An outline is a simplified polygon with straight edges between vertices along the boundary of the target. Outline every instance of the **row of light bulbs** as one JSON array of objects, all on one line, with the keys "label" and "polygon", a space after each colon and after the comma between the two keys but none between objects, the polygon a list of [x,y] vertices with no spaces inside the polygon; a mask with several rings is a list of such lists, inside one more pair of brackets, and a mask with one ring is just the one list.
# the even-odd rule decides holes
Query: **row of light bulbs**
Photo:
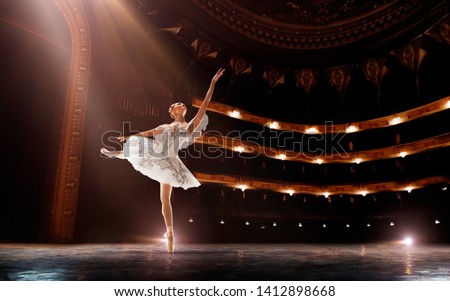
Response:
[{"label": "row of light bulbs", "polygon": [[[389,122],[390,125],[396,125],[401,123],[405,121],[404,119],[398,116],[394,116]],[[349,133],[357,132],[359,129],[358,127],[350,123],[346,129],[346,132]],[[318,134],[319,132],[316,127],[312,126],[308,128],[304,131],[308,134]],[[230,116],[236,118],[240,118],[241,114],[240,114],[239,110],[234,109],[227,114]],[[279,129],[280,127],[279,123],[276,121],[272,121],[267,124],[269,128],[275,129]],[[446,108],[450,108],[450,99],[445,105]]]},{"label": "row of light bulbs", "polygon": [[[440,220],[436,219],[434,223],[437,225],[438,225],[442,222]],[[218,222],[223,225],[226,223],[225,220],[222,219]],[[395,224],[392,220],[388,225],[392,227],[396,225]],[[194,219],[193,218],[189,218],[188,221],[190,223],[194,223]],[[274,221],[272,224],[273,227],[275,227],[278,225],[277,222]],[[244,224],[247,226],[251,225],[249,224],[251,223],[247,220]],[[303,226],[304,225],[300,222],[298,225],[299,228],[302,228]],[[349,223],[347,223],[345,227],[348,228],[350,228],[351,227]],[[325,228],[327,227],[326,223],[324,223],[323,222],[322,227]],[[370,227],[372,226],[369,222],[368,224],[367,222],[366,227]],[[265,225],[261,226],[262,229],[265,229]]]}]

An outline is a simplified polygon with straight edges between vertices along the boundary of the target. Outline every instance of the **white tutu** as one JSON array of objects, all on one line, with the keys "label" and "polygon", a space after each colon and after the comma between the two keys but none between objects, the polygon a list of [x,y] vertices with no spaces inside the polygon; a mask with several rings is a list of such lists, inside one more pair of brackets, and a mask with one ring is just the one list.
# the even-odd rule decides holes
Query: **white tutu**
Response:
[{"label": "white tutu", "polygon": [[200,186],[200,182],[196,179],[188,169],[178,157],[178,151],[192,144],[196,138],[200,137],[201,133],[205,130],[208,123],[208,117],[205,113],[196,131],[190,134],[186,132],[192,121],[186,127],[180,128],[177,132],[172,132],[170,125],[166,124],[159,126],[164,129],[161,134],[156,135],[152,138],[147,138],[140,136],[131,136],[124,145],[123,150],[124,156],[132,165],[136,170],[149,177],[161,183],[169,184],[174,187],[181,187],[185,189]]}]

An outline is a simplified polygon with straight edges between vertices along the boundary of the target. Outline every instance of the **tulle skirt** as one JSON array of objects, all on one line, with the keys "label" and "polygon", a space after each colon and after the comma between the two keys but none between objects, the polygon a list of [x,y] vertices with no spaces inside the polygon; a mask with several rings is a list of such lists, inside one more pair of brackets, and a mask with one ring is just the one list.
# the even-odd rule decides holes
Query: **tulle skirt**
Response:
[{"label": "tulle skirt", "polygon": [[155,144],[154,139],[133,136],[125,143],[124,147],[127,151],[124,153],[125,157],[137,171],[148,177],[161,183],[169,184],[174,187],[181,187],[185,189],[196,187],[201,185],[180,159],[169,146],[167,153],[162,153],[161,145]]}]

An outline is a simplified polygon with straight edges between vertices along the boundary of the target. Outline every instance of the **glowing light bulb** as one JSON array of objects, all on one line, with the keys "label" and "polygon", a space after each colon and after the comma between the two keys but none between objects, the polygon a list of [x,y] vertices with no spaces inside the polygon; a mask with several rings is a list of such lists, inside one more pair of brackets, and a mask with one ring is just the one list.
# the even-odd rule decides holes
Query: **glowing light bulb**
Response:
[{"label": "glowing light bulb", "polygon": [[346,132],[349,133],[356,132],[358,130],[356,126],[355,125],[351,125],[347,127]]},{"label": "glowing light bulb", "polygon": [[279,123],[276,121],[272,121],[274,122],[270,122],[269,125],[270,128],[275,129],[279,128]]},{"label": "glowing light bulb", "polygon": [[363,161],[362,160],[361,158],[357,158],[353,161],[357,164],[359,164]]},{"label": "glowing light bulb", "polygon": [[399,124],[402,120],[400,117],[396,117],[392,119],[391,124],[394,125]]},{"label": "glowing light bulb", "polygon": [[238,146],[234,149],[240,153],[241,153],[246,149],[242,146]]},{"label": "glowing light bulb", "polygon": [[239,185],[239,187],[243,192],[247,189],[247,185]]},{"label": "glowing light bulb", "polygon": [[407,152],[404,151],[400,152],[399,156],[400,155],[403,159],[407,154]]},{"label": "glowing light bulb", "polygon": [[315,161],[315,162],[320,165],[321,164],[324,162],[322,158],[321,160],[320,158]]},{"label": "glowing light bulb", "polygon": [[310,134],[314,134],[319,132],[318,131],[317,128],[313,127],[309,127],[311,128],[306,129],[306,133]]},{"label": "glowing light bulb", "polygon": [[284,160],[286,159],[286,155],[282,153],[283,154],[279,154],[278,157],[279,159]]},{"label": "glowing light bulb", "polygon": [[230,116],[235,118],[239,118],[240,116],[240,112],[237,110],[232,110],[234,111],[230,112]]}]

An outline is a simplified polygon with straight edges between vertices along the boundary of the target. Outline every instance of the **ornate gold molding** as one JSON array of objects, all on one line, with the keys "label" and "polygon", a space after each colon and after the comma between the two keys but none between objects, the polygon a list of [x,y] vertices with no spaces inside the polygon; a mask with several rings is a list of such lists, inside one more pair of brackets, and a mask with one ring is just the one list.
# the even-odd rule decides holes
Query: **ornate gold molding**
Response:
[{"label": "ornate gold molding", "polygon": [[210,174],[195,172],[194,175],[202,184],[219,184],[245,191],[246,189],[269,190],[292,195],[295,194],[302,194],[321,195],[327,198],[332,195],[363,195],[379,193],[388,191],[397,192],[405,191],[410,192],[414,190],[437,184],[450,184],[450,178],[442,176],[436,176],[424,178],[408,182],[395,182],[355,183],[339,185],[316,185],[304,183],[292,183],[277,181],[263,180],[255,178],[230,175],[216,174]]},{"label": "ornate gold molding", "polygon": [[51,208],[50,229],[49,239],[53,242],[71,242],[73,238],[76,215],[78,191],[81,162],[85,115],[90,70],[90,39],[88,23],[80,0],[53,0],[66,20],[71,36],[71,56],[68,74],[67,90],[61,134],[56,178]]},{"label": "ornate gold molding", "polygon": [[[443,111],[450,108],[450,96],[419,107],[396,114],[374,119],[345,124],[315,125],[299,124],[280,121],[265,117],[256,115],[252,113],[222,103],[212,102],[208,105],[208,110],[220,114],[269,127],[278,130],[283,130],[309,134],[321,134],[325,133],[329,134],[336,133],[350,133],[392,126],[417,119]],[[200,107],[202,100],[194,97],[191,104],[195,107]]]}]

